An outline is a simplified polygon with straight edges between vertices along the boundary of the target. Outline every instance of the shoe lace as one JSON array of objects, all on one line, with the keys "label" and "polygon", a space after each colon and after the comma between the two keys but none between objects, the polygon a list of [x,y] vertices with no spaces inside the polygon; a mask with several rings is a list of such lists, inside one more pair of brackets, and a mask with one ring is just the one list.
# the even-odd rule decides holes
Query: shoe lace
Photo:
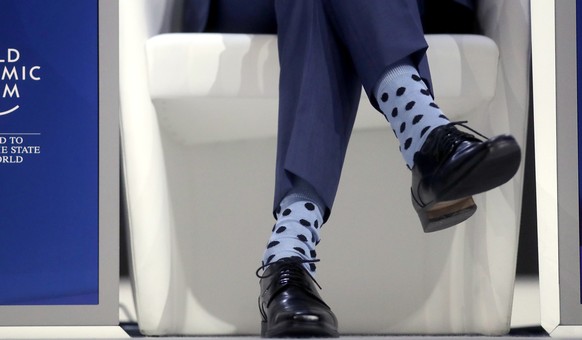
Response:
[{"label": "shoe lace", "polygon": [[454,127],[458,126],[462,127],[468,130],[482,138],[486,140],[488,138],[465,124],[469,121],[455,121],[447,124],[447,129],[444,129],[441,136],[438,136],[435,146],[437,150],[444,152],[445,156],[449,153],[455,150],[456,148],[462,141],[467,139],[472,140],[479,141],[474,135],[466,132],[461,131]]},{"label": "shoe lace", "polygon": [[[303,265],[304,264],[321,262],[319,259],[311,259],[309,260],[305,259],[293,258],[291,259],[287,259],[281,260],[266,264],[261,265],[256,271],[256,276],[260,279],[267,278],[272,276],[278,273],[280,274],[279,283],[282,285],[293,285],[301,281],[304,274],[307,274],[311,280],[315,283],[320,290],[323,289],[315,279]],[[269,266],[277,264],[283,262],[290,264],[286,266],[279,272],[272,272],[269,274],[265,275],[265,271]],[[263,271],[263,274],[259,274],[260,271]]]}]

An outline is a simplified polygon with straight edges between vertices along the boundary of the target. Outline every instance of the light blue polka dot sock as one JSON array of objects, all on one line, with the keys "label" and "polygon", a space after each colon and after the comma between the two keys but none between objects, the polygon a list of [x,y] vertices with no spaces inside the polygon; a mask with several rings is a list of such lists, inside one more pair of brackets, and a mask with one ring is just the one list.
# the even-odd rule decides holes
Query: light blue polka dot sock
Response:
[{"label": "light blue polka dot sock", "polygon": [[381,110],[390,124],[400,144],[400,151],[407,165],[411,170],[414,165],[414,155],[422,146],[427,137],[434,128],[448,124],[449,120],[435,103],[431,94],[415,67],[409,62],[403,62],[389,69],[378,84],[376,88],[375,95]]},{"label": "light blue polka dot sock", "polygon": [[[263,255],[262,265],[267,265],[284,258],[290,258],[294,257],[307,261],[315,260],[317,255],[315,248],[320,241],[319,233],[323,224],[323,211],[325,211],[325,206],[313,188],[305,182],[298,180],[295,184],[294,188],[281,202],[276,212],[277,221],[273,227],[271,236],[268,242],[267,247]],[[314,276],[316,268],[314,262],[305,262],[304,267]]]}]

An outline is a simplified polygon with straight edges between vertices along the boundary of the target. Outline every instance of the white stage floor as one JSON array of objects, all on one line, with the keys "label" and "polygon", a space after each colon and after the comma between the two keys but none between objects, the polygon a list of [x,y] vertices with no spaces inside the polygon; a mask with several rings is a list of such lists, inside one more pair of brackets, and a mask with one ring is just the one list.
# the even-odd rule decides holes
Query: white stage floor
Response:
[{"label": "white stage floor", "polygon": [[[510,339],[514,340],[523,339],[540,338],[549,337],[540,329],[540,315],[539,292],[538,277],[517,277],[516,282],[511,325],[512,331],[510,335],[502,337],[462,336],[452,336],[448,337],[438,336],[366,336],[367,339],[393,339],[410,340],[451,339],[469,339],[473,340],[486,339]],[[139,336],[136,324],[137,320],[130,283],[128,279],[124,277],[120,284],[120,308],[119,312],[120,320],[126,330],[134,337]],[[242,337],[217,337],[220,339],[260,339],[257,337]],[[358,339],[363,337],[346,336],[341,339]],[[195,337],[196,340],[213,339],[217,338]]]}]

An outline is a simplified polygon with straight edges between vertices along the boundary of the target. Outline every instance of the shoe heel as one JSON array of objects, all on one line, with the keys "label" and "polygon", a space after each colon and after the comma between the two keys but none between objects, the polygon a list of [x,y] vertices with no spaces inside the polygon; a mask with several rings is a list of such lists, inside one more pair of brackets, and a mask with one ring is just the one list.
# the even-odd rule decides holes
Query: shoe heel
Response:
[{"label": "shoe heel", "polygon": [[448,228],[458,224],[466,220],[474,214],[477,208],[476,204],[471,196],[455,200],[439,202],[421,207],[412,195],[412,203],[418,215],[425,233],[428,233]]}]

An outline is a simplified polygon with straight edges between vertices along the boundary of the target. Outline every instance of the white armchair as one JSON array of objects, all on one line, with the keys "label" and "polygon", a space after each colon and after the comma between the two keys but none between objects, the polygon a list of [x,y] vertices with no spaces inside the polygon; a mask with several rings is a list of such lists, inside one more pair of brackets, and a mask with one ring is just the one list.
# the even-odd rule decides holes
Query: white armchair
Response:
[{"label": "white armchair", "polygon": [[[258,280],[254,276],[273,222],[271,212],[274,177],[278,68],[275,36],[263,35],[191,34],[169,33],[179,0],[120,0],[120,76],[122,145],[131,256],[131,274],[140,331],[148,335],[259,334],[259,315],[257,310]],[[519,229],[523,175],[522,168],[510,183],[474,198],[479,208],[474,217],[453,229],[424,235],[409,200],[410,175],[398,152],[397,143],[383,117],[374,111],[363,96],[332,217],[323,231],[318,276],[323,295],[340,319],[340,332],[361,334],[412,333],[465,333],[502,334],[509,331]],[[481,0],[478,14],[485,36],[428,35],[429,56],[437,102],[452,120],[469,120],[472,126],[488,135],[511,132],[524,149],[529,98],[529,0]]]}]

